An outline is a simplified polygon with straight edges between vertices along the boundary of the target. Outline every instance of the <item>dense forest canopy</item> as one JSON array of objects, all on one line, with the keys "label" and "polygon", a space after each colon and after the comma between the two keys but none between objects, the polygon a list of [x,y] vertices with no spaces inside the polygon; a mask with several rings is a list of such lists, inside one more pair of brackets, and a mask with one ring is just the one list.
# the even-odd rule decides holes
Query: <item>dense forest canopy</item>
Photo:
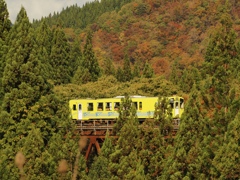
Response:
[{"label": "dense forest canopy", "polygon": [[[0,0],[0,140],[0,179],[144,179],[238,179],[240,175],[240,111],[240,1],[232,0],[218,0],[214,1],[204,0],[177,0],[173,1],[157,0],[105,0],[89,2],[82,7],[75,5],[65,8],[59,13],[53,13],[39,20],[29,21],[26,10],[22,6],[15,22],[10,23],[7,5],[4,0]],[[112,97],[126,94],[133,95],[160,96],[154,119],[146,119],[143,124],[139,124],[135,109],[128,95],[122,100],[116,125],[114,129],[118,139],[114,139],[107,133],[100,155],[93,157],[87,164],[82,153],[86,144],[85,139],[76,135],[75,126],[69,115],[68,99],[77,98],[95,98]],[[180,128],[175,137],[169,136],[165,139],[166,131],[172,130],[171,115],[165,113],[169,107],[164,97],[176,94],[182,96],[186,99],[185,111],[181,119]]]}]

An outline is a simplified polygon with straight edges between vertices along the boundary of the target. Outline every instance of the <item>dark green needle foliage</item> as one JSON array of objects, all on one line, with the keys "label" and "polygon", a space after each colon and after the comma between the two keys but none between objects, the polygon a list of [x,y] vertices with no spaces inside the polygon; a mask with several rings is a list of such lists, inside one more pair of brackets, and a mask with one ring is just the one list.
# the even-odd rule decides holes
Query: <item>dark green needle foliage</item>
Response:
[{"label": "dark green needle foliage", "polygon": [[99,64],[97,59],[94,53],[92,43],[92,33],[90,32],[88,32],[86,40],[86,44],[85,44],[82,56],[82,59],[78,68],[74,75],[72,82],[76,84],[84,84],[88,82],[92,82],[97,81],[101,74],[101,72]]},{"label": "dark green needle foliage", "polygon": [[147,60],[146,63],[145,63],[142,75],[143,78],[152,78],[154,76],[154,72],[152,67],[151,66]]},{"label": "dark green needle foliage", "polygon": [[36,45],[34,46],[35,50],[35,54],[41,62],[41,67],[42,75],[46,80],[52,79],[52,74],[53,68],[51,64],[50,58],[51,52],[52,43],[53,33],[49,26],[47,25],[46,21],[42,21],[40,25],[36,30],[35,37],[36,35]]},{"label": "dark green needle foliage", "polygon": [[239,160],[240,154],[240,133],[239,135],[240,127],[240,113],[238,113],[234,120],[228,125],[228,129],[226,133],[225,132],[224,141],[222,147],[218,150],[215,157],[213,161],[213,164],[217,169],[220,173],[220,175],[219,179],[239,179],[240,175],[240,158]]},{"label": "dark green needle foliage", "polygon": [[122,81],[125,82],[130,81],[132,78],[133,77],[132,74],[131,66],[129,57],[126,55],[125,54],[124,61],[123,70],[122,70],[123,72],[122,77]]},{"label": "dark green needle foliage", "polygon": [[104,74],[108,76],[110,75],[115,76],[115,68],[113,64],[113,60],[112,60],[108,58],[107,57],[104,61],[103,68]]},{"label": "dark green needle foliage", "polygon": [[137,151],[137,143],[139,140],[139,133],[138,124],[139,126],[138,120],[136,114],[136,110],[134,106],[132,106],[131,99],[127,96],[126,95],[124,99],[122,99],[120,108],[119,113],[119,117],[115,129],[119,137],[115,148],[113,153],[110,156],[110,161],[111,161],[109,165],[111,173],[114,179],[131,179],[135,177],[137,172],[139,173],[143,172],[138,168],[142,167],[141,165],[141,161],[138,156]]},{"label": "dark green needle foliage", "polygon": [[50,59],[50,65],[52,66],[52,70],[51,79],[54,83],[55,84],[62,84],[69,83],[71,78],[70,57],[70,45],[68,44],[66,36],[63,30],[59,24],[54,30],[53,33],[53,37],[51,50]]},{"label": "dark green needle foliage", "polygon": [[81,64],[83,68],[88,70],[91,76],[91,81],[97,81],[97,80],[100,76],[100,69],[98,61],[94,53],[92,43],[92,33],[90,32],[88,32],[85,47],[84,45],[83,58],[82,64]]},{"label": "dark green needle foliage", "polygon": [[162,172],[164,166],[163,165],[163,161],[165,157],[166,151],[167,143],[164,139],[164,137],[162,133],[161,134],[162,130],[159,127],[159,123],[152,119],[147,119],[140,127],[139,139],[137,143],[138,155],[138,156],[141,160],[143,168],[143,171],[146,177],[146,179],[156,179]]},{"label": "dark green needle foliage", "polygon": [[201,76],[199,71],[198,69],[194,67],[190,67],[189,69],[185,69],[182,74],[179,85],[184,92],[190,93],[191,90],[194,84],[196,84],[198,87],[201,79]]},{"label": "dark green needle foliage", "polygon": [[19,151],[23,153],[26,159],[22,172],[27,179],[48,179],[57,178],[57,166],[60,159],[67,159],[71,164],[73,158],[76,154],[77,146],[74,146],[74,140],[69,139],[72,137],[73,125],[68,115],[68,105],[53,94],[51,86],[43,75],[41,60],[39,57],[38,46],[36,40],[36,34],[34,34],[27,16],[25,9],[22,7],[12,28],[9,35],[9,47],[6,56],[6,64],[2,79],[4,94],[3,102],[1,106],[0,121],[0,152],[2,156],[0,163],[0,179],[19,179],[19,170],[14,163],[15,156]]},{"label": "dark green needle foliage", "polygon": [[73,77],[78,68],[81,64],[82,58],[82,52],[80,46],[79,40],[77,39],[76,39],[71,46],[70,57],[70,63],[71,61],[70,65],[71,69],[70,71],[71,73],[71,77]]},{"label": "dark green needle foliage", "polygon": [[4,0],[0,0],[0,10],[1,8],[0,17],[0,52],[0,104],[4,95],[4,93],[2,87],[2,78],[4,69],[6,64],[6,60],[5,55],[7,52],[7,37],[8,37],[11,26],[11,23],[9,19],[9,14],[7,8],[7,6]]},{"label": "dark green needle foliage", "polygon": [[202,176],[199,172],[198,162],[198,156],[200,152],[201,148],[200,143],[202,142],[203,138],[204,119],[204,115],[201,111],[200,94],[195,84],[191,91],[190,97],[186,106],[183,114],[181,119],[180,128],[177,133],[174,143],[173,151],[170,156],[167,160],[165,166],[162,177],[164,179],[196,179]]},{"label": "dark green needle foliage", "polygon": [[109,170],[109,165],[110,161],[109,156],[114,152],[113,139],[112,140],[110,136],[108,130],[103,144],[101,148],[101,151],[98,157],[96,157],[90,169],[88,177],[91,179],[109,179],[111,178],[111,174]]},{"label": "dark green needle foliage", "polygon": [[223,146],[224,135],[227,131],[228,126],[235,117],[239,109],[235,106],[236,98],[235,91],[232,85],[234,73],[234,69],[233,64],[237,61],[239,61],[235,52],[237,52],[236,45],[236,34],[232,26],[232,21],[229,14],[227,10],[227,3],[219,9],[222,10],[221,15],[220,24],[216,28],[213,34],[210,38],[205,57],[205,61],[204,66],[206,74],[205,89],[203,92],[203,98],[205,106],[204,108],[207,110],[206,126],[205,130],[204,130],[206,134],[202,144],[205,150],[200,156],[201,163],[204,168],[204,173],[206,174],[206,178],[218,178],[221,176],[221,172],[212,162],[215,156],[217,151]]},{"label": "dark green needle foliage", "polygon": [[135,112],[132,108],[132,102],[131,98],[127,95],[125,95],[125,97],[121,99],[120,108],[118,111],[119,115],[119,116],[114,127],[114,131],[115,133],[119,133],[121,129],[127,121],[127,119],[131,116],[136,118],[136,109]]}]

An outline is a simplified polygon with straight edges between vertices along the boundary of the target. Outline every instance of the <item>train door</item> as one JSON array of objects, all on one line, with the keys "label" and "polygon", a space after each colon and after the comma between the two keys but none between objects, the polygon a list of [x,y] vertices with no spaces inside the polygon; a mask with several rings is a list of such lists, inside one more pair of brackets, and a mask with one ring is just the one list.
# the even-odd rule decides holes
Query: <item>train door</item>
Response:
[{"label": "train door", "polygon": [[82,104],[78,104],[78,119],[81,120],[82,118]]},{"label": "train door", "polygon": [[179,102],[177,101],[175,101],[175,116],[179,115],[179,110],[180,106],[179,108]]}]

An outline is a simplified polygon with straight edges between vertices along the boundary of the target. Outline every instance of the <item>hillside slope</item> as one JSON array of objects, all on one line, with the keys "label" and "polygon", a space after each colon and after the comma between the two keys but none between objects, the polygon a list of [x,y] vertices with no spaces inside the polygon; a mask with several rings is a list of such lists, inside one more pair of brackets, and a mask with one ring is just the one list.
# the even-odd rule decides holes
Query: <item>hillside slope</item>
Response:
[{"label": "hillside slope", "polygon": [[[142,2],[133,2],[126,5],[118,12],[111,12],[103,14],[91,28],[95,31],[94,38],[95,48],[98,58],[102,60],[107,57],[113,59],[117,64],[122,62],[125,53],[128,54],[132,62],[141,62],[150,61],[154,68],[156,73],[161,74],[169,73],[172,62],[178,61],[182,69],[191,65],[199,66],[203,62],[203,57],[210,33],[214,30],[215,26],[218,24],[221,13],[221,8],[225,8],[219,1],[215,2],[210,2],[202,0],[186,1],[175,1],[163,3],[157,3],[157,1],[151,0]],[[240,3],[235,1],[230,7],[235,30],[240,36]]]}]

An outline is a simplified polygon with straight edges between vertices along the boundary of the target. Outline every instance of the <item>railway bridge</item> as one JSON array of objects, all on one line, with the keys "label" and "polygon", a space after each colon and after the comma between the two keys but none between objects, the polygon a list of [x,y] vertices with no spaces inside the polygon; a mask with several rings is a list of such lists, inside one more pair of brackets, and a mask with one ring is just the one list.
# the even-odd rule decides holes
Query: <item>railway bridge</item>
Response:
[{"label": "railway bridge", "polygon": [[[76,129],[79,134],[83,137],[87,138],[88,140],[87,150],[86,151],[85,158],[87,161],[91,152],[94,147],[96,148],[98,154],[99,154],[101,149],[100,144],[102,144],[103,143],[107,132],[109,132],[110,137],[117,138],[118,138],[113,132],[114,125],[116,122],[116,120],[101,120],[100,122],[98,121],[93,120],[90,120],[86,121],[77,121],[77,125]],[[173,122],[173,129],[172,133],[174,137],[180,125],[180,119],[174,119]],[[167,138],[168,138],[168,136],[164,137]]]}]

